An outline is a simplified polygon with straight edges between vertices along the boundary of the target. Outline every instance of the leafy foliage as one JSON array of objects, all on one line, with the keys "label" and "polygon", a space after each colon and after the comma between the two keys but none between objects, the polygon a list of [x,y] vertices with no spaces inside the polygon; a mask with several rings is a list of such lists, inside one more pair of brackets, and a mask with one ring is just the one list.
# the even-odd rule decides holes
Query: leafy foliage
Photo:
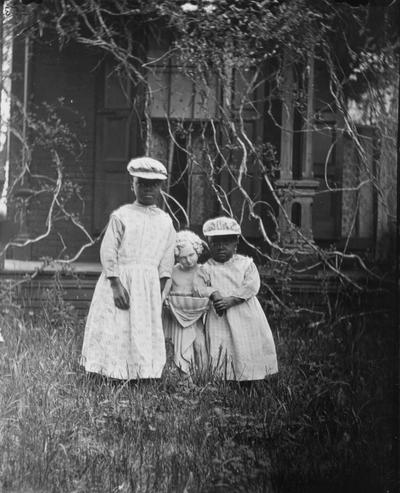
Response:
[{"label": "leafy foliage", "polygon": [[[395,97],[398,44],[397,23],[399,12],[396,2],[384,7],[369,5],[355,6],[327,1],[229,0],[188,1],[162,0],[94,0],[59,2],[44,1],[37,4],[24,5],[16,0],[9,3],[16,34],[28,32],[36,43],[52,43],[62,49],[67,43],[76,43],[96,51],[100,60],[113,58],[115,72],[123,81],[130,80],[135,88],[135,111],[139,112],[144,151],[149,152],[153,126],[157,124],[149,113],[152,89],[148,75],[156,71],[148,57],[148,45],[155,41],[165,51],[158,62],[165,64],[172,63],[194,84],[201,103],[215,105],[215,115],[193,124],[175,117],[167,117],[164,125],[172,142],[178,138],[188,143],[197,131],[198,142],[189,144],[180,150],[187,154],[187,161],[198,167],[207,178],[219,210],[255,224],[266,246],[256,251],[271,261],[269,253],[280,255],[278,213],[282,214],[284,201],[292,196],[292,189],[278,190],[276,184],[280,171],[278,139],[268,135],[281,132],[280,109],[285,103],[287,69],[293,70],[294,80],[291,89],[295,111],[300,123],[294,138],[301,139],[303,133],[317,128],[320,114],[307,114],[308,74],[311,53],[315,58],[316,64],[328,77],[323,109],[338,115],[338,131],[351,137],[360,159],[358,174],[367,178],[355,184],[350,191],[355,194],[360,186],[372,186],[383,202],[390,198],[382,189],[387,186],[368,169],[357,128],[349,113],[349,100],[373,112],[372,124],[378,122],[379,136],[389,141],[394,130],[385,107],[395,107]],[[57,147],[69,153],[74,139],[61,118],[49,109],[49,118],[45,123],[31,117],[29,148],[42,147],[53,153]],[[299,250],[310,248],[325,266],[332,267],[331,259],[344,254],[336,249],[330,251],[317,248],[285,217]],[[269,121],[263,135],[256,139],[249,133],[246,118],[247,112],[253,112],[252,118],[263,118]],[[95,241],[79,220],[79,212],[64,207],[63,216],[81,229],[90,246]],[[262,179],[262,196],[255,198],[248,191],[245,181],[255,177]],[[339,196],[341,185],[339,179],[331,192]],[[66,187],[68,196],[72,186],[72,178]],[[222,187],[223,176],[230,185]],[[77,187],[75,197],[82,197]],[[196,145],[202,149],[200,158]],[[28,172],[29,162],[23,165]],[[61,163],[64,157],[58,153]]]}]

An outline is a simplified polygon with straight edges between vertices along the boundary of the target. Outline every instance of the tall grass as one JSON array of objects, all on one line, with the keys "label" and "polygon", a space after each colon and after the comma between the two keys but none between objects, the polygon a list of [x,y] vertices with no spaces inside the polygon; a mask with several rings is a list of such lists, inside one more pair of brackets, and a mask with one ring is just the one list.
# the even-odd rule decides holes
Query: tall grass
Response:
[{"label": "tall grass", "polygon": [[280,366],[280,374],[249,388],[194,376],[193,384],[182,380],[169,364],[160,381],[122,384],[86,375],[77,364],[84,327],[73,310],[63,302],[59,292],[53,290],[39,315],[25,314],[16,309],[1,315],[1,328],[6,341],[2,349],[0,372],[1,485],[4,491],[69,492],[315,492],[366,492],[393,491],[392,419],[392,388],[390,347],[393,342],[390,320],[355,317],[316,323],[308,317],[288,316],[269,303],[267,308],[277,344]]}]

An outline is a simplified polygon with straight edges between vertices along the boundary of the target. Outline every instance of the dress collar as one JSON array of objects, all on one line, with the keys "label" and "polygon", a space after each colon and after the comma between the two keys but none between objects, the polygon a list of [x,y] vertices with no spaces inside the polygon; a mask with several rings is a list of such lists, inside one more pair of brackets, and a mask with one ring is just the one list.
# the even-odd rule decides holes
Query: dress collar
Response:
[{"label": "dress collar", "polygon": [[140,209],[146,210],[153,211],[157,209],[157,205],[149,205],[149,206],[141,204],[137,201],[134,201],[132,205]]},{"label": "dress collar", "polygon": [[214,265],[220,265],[218,266],[225,265],[229,265],[232,263],[234,263],[237,257],[237,254],[234,254],[228,261],[224,262],[218,262],[212,258],[209,259],[210,262]]}]

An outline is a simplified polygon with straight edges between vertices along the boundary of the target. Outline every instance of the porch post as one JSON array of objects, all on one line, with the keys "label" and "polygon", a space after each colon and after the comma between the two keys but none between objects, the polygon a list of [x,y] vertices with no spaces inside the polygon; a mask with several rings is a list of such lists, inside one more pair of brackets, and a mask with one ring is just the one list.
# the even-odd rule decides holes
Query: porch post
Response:
[{"label": "porch post", "polygon": [[21,202],[18,217],[19,232],[14,241],[21,245],[13,249],[13,258],[20,260],[30,260],[31,256],[31,248],[30,244],[25,245],[30,237],[27,225],[27,214],[28,204],[31,195],[29,189],[25,172],[28,166],[27,137],[27,122],[29,78],[29,63],[31,43],[30,35],[26,33],[24,41],[24,56],[23,79],[23,112],[22,135],[22,151],[21,155],[23,172],[22,178],[19,187],[15,191],[14,196],[21,199]]},{"label": "porch post", "polygon": [[[5,243],[3,228],[3,223],[6,219],[6,207],[4,197],[4,189],[6,181],[6,169],[5,169],[7,158],[7,153],[8,143],[6,139],[5,147],[6,146],[5,152],[3,151],[5,158],[1,164],[0,162],[0,271],[4,268],[4,256],[2,253]],[[0,0],[0,122],[3,123],[1,102],[2,98],[4,80],[3,73],[3,56],[4,34],[4,1]]]},{"label": "porch post", "polygon": [[307,110],[306,119],[304,127],[305,132],[305,136],[304,143],[305,141],[304,163],[303,178],[308,179],[313,179],[313,132],[314,104],[314,49],[308,54],[307,73]]},{"label": "porch post", "polygon": [[279,212],[279,222],[282,244],[287,247],[306,247],[307,245],[296,232],[295,226],[285,218],[284,211],[291,221],[293,204],[297,203],[301,207],[300,222],[297,226],[302,235],[309,241],[313,242],[312,219],[312,206],[315,192],[320,183],[313,179],[313,153],[312,142],[313,138],[314,98],[314,54],[311,50],[306,68],[307,72],[307,110],[304,124],[302,128],[304,132],[303,149],[301,154],[302,166],[302,177],[297,180],[293,180],[293,151],[294,119],[294,102],[293,91],[295,83],[292,65],[293,61],[285,52],[283,66],[284,78],[282,96],[283,103],[282,112],[281,159],[280,179],[276,181],[277,191],[281,201],[282,208]]},{"label": "porch post", "polygon": [[293,70],[291,64],[291,59],[289,53],[286,51],[284,55],[283,64],[283,78],[282,111],[281,151],[281,159],[280,180],[291,180],[293,177],[293,170],[292,166],[293,160],[293,146],[294,114],[293,97],[294,81]]}]

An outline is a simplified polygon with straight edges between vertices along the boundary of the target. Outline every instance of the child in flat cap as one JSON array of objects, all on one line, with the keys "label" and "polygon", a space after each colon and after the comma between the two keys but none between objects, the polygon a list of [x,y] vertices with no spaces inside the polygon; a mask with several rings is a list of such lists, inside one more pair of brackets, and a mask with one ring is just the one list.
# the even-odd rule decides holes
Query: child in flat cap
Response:
[{"label": "child in flat cap", "polygon": [[184,230],[177,233],[175,251],[176,264],[173,269],[171,278],[167,283],[165,294],[166,298],[163,322],[166,339],[170,339],[174,348],[174,361],[177,367],[185,374],[189,374],[191,369],[196,369],[201,372],[206,367],[207,359],[204,330],[203,317],[209,306],[209,297],[195,297],[193,293],[193,283],[194,277],[199,267],[198,258],[203,251],[204,243],[194,232]]},{"label": "child in flat cap", "polygon": [[129,173],[133,178],[132,185],[136,198],[133,203],[124,205],[112,213],[101,245],[100,254],[103,271],[97,283],[86,323],[81,361],[87,371],[118,379],[159,378],[166,361],[165,344],[161,316],[161,292],[164,287],[166,279],[170,277],[174,263],[175,231],[170,217],[155,205],[163,182],[167,176],[166,168],[160,162],[147,157],[130,160],[127,168]]},{"label": "child in flat cap", "polygon": [[274,339],[266,317],[256,296],[260,287],[260,279],[258,271],[252,259],[235,253],[241,231],[239,224],[234,219],[227,217],[219,217],[208,221],[203,225],[203,233],[207,239],[212,257],[200,268],[195,281],[195,291],[198,296],[208,296],[213,303],[206,320],[206,332],[210,361],[217,373],[227,380],[251,381],[264,379],[267,375],[276,373],[278,369]]}]

